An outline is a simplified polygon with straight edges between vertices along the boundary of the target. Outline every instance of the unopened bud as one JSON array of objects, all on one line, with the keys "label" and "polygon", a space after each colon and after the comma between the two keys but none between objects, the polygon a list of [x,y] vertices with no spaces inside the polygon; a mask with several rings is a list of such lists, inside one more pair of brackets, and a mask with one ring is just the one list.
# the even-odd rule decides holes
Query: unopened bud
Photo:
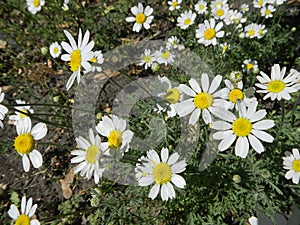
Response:
[{"label": "unopened bud", "polygon": [[152,63],[151,68],[153,72],[155,72],[159,71],[160,67],[160,63],[159,65],[157,62],[153,62],[155,63]]}]

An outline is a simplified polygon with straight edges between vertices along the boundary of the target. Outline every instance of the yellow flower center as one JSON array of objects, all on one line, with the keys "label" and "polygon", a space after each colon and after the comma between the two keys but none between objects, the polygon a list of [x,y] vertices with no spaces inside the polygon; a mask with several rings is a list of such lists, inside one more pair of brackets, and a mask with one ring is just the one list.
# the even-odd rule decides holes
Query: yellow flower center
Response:
[{"label": "yellow flower center", "polygon": [[59,50],[56,46],[53,50],[54,54],[56,54],[60,51]]},{"label": "yellow flower center", "polygon": [[175,8],[177,5],[178,7],[178,2],[176,1],[174,2],[172,2],[172,6]]},{"label": "yellow flower center", "polygon": [[36,7],[40,6],[40,1],[38,0],[34,0],[33,3],[34,6]]},{"label": "yellow flower center", "polygon": [[263,0],[260,0],[256,3],[260,6],[264,5],[263,4]]},{"label": "yellow flower center", "polygon": [[140,13],[136,15],[136,22],[140,24],[143,24],[145,22],[146,18],[145,14],[141,13]]},{"label": "yellow flower center", "polygon": [[292,164],[292,169],[297,172],[300,172],[300,160],[294,160]]},{"label": "yellow flower center", "polygon": [[19,216],[15,222],[15,225],[30,225],[30,219],[27,215],[23,214]]},{"label": "yellow flower center", "polygon": [[258,34],[262,35],[263,33],[263,29],[260,29],[258,32]]},{"label": "yellow flower center", "polygon": [[271,13],[271,12],[268,8],[266,11],[265,9],[265,14],[268,15],[272,14]]},{"label": "yellow flower center", "polygon": [[195,96],[194,101],[194,105],[198,108],[202,109],[202,110],[207,108],[211,106],[213,102],[213,96],[206,92],[202,92],[200,93],[199,93]]},{"label": "yellow flower center", "polygon": [[214,38],[216,34],[216,33],[215,29],[211,28],[208,28],[204,33],[204,37],[205,39],[210,40]]},{"label": "yellow flower center", "polygon": [[246,65],[247,69],[248,70],[254,69],[253,68],[253,64],[251,63],[249,63]]},{"label": "yellow flower center", "polygon": [[152,60],[152,59],[151,55],[146,55],[144,58],[144,62],[146,63],[150,63]]},{"label": "yellow flower center", "polygon": [[90,62],[95,63],[97,62],[97,58],[94,56],[90,61]]},{"label": "yellow flower center", "polygon": [[179,90],[175,88],[172,88],[168,90],[167,91],[165,96],[165,100],[168,102],[172,104],[174,104],[178,102],[180,98],[180,94]]},{"label": "yellow flower center", "polygon": [[79,50],[73,50],[73,51],[71,55],[71,59],[69,64],[71,71],[75,72],[76,71],[78,70],[81,64],[81,51]]},{"label": "yellow flower center", "polygon": [[172,174],[171,167],[167,164],[162,162],[157,164],[156,164],[153,170],[153,177],[157,185],[158,184],[165,184],[171,181]]},{"label": "yellow flower center", "polygon": [[277,93],[281,92],[285,87],[285,83],[280,80],[272,80],[274,81],[270,81],[268,84],[268,89],[270,92]]},{"label": "yellow flower center", "polygon": [[250,36],[254,36],[255,35],[255,31],[252,29],[248,31],[248,35]]},{"label": "yellow flower center", "polygon": [[170,52],[168,51],[164,52],[163,51],[161,55],[163,59],[168,59],[170,56]]},{"label": "yellow flower center", "polygon": [[205,8],[205,6],[203,5],[199,5],[199,9],[202,10],[206,9]]},{"label": "yellow flower center", "polygon": [[236,136],[240,136],[244,137],[249,135],[250,134],[252,129],[252,125],[250,121],[248,119],[244,118],[239,118],[235,120],[232,125],[232,129]]},{"label": "yellow flower center", "polygon": [[191,20],[192,19],[188,18],[184,20],[184,25],[190,25],[191,24]]},{"label": "yellow flower center", "polygon": [[224,45],[222,48],[223,51],[225,52],[228,48],[228,46]]},{"label": "yellow flower center", "polygon": [[94,164],[96,162],[96,158],[99,152],[99,148],[95,145],[91,145],[86,151],[86,161],[91,164]]},{"label": "yellow flower center", "polygon": [[34,149],[35,145],[35,141],[33,137],[30,133],[24,133],[17,136],[14,141],[14,146],[17,152],[23,154],[27,154],[31,152]]},{"label": "yellow flower center", "polygon": [[112,130],[109,135],[108,137],[109,147],[115,149],[113,148],[117,148],[121,147],[122,143],[122,132],[118,130]]},{"label": "yellow flower center", "polygon": [[25,109],[20,110],[23,112],[25,113],[22,113],[20,113],[20,119],[24,119],[22,118],[26,117],[26,114],[23,114],[26,113],[27,113],[29,112]]},{"label": "yellow flower center", "polygon": [[242,100],[244,96],[243,97],[243,92],[239,89],[234,89],[232,90],[231,90],[228,97],[231,102],[236,103],[237,100]]},{"label": "yellow flower center", "polygon": [[216,15],[219,17],[223,16],[224,14],[224,10],[223,9],[219,9],[216,11]]}]

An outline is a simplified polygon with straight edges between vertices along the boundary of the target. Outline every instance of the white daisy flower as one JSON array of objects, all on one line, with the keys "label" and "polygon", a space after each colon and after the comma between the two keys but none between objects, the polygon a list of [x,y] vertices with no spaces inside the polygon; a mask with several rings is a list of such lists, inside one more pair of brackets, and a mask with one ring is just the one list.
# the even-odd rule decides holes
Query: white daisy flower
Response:
[{"label": "white daisy flower", "polygon": [[243,71],[248,74],[254,73],[258,73],[258,68],[257,61],[255,60],[248,59],[244,60],[244,61],[242,65]]},{"label": "white daisy flower", "polygon": [[153,8],[149,7],[151,6],[146,6],[145,11],[142,3],[138,3],[138,6],[135,6],[131,8],[131,11],[134,16],[135,17],[127,17],[126,20],[128,22],[135,22],[134,26],[133,27],[133,31],[138,32],[140,31],[143,26],[146,29],[150,29],[150,24],[151,24],[154,17],[150,15],[153,13]]},{"label": "white daisy flower", "polygon": [[230,47],[230,44],[227,44],[227,42],[223,43],[220,44],[220,45],[222,52],[221,50],[221,55],[224,56],[225,56],[227,51]]},{"label": "white daisy flower", "polygon": [[203,0],[201,0],[197,2],[194,7],[195,11],[199,14],[203,14],[207,13],[207,2]]},{"label": "white daisy flower", "polygon": [[241,80],[242,82],[243,74],[239,71],[232,71],[229,76],[230,81],[236,83],[240,82]]},{"label": "white daisy flower", "polygon": [[170,37],[172,38],[168,38],[166,46],[166,48],[170,50],[171,49],[175,49],[179,48],[179,39],[175,36]]},{"label": "white daisy flower", "polygon": [[247,20],[248,19],[244,18],[242,13],[237,11],[238,10],[234,10],[232,14],[232,22],[233,20],[234,24],[239,25],[236,27],[241,28],[238,26],[241,26],[241,23],[245,23]]},{"label": "white daisy flower", "polygon": [[273,4],[277,6],[281,5],[285,2],[287,1],[285,0],[274,0]]},{"label": "white daisy flower", "polygon": [[[2,120],[3,120],[5,116],[8,111],[7,107],[1,104],[0,105],[0,127],[3,128],[3,125]],[[0,104],[4,99],[5,94],[2,92],[1,86],[0,89]]]},{"label": "white daisy flower", "polygon": [[167,77],[160,77],[159,80],[161,86],[155,89],[153,96],[160,98],[160,100],[158,104],[156,104],[156,105],[158,112],[164,111],[168,111],[167,112],[168,117],[172,117],[176,116],[176,106],[178,102],[182,100],[182,95],[179,87],[172,87],[172,85],[170,81]]},{"label": "white daisy flower", "polygon": [[181,102],[176,105],[176,110],[179,116],[182,117],[187,115],[191,113],[190,119],[189,120],[189,124],[193,125],[199,120],[200,115],[202,111],[202,117],[205,123],[208,124],[212,123],[211,113],[214,115],[218,115],[218,111],[228,109],[228,102],[222,99],[219,99],[219,92],[215,92],[219,87],[222,80],[222,76],[218,75],[214,78],[210,84],[208,75],[204,72],[201,77],[201,87],[195,79],[191,78],[189,81],[190,87],[184,84],[180,84],[179,87],[182,92],[191,98],[188,99]]},{"label": "white daisy flower", "polygon": [[272,11],[273,12],[277,11],[276,10],[276,8],[272,5],[269,5],[262,7],[260,12],[262,13],[260,14],[266,18],[270,18],[273,17]]},{"label": "white daisy flower", "polygon": [[221,7],[228,6],[227,0],[216,0],[212,1],[210,5],[212,9],[215,8]]},{"label": "white daisy flower", "polygon": [[235,150],[235,155],[244,158],[247,156],[249,149],[249,143],[256,152],[260,154],[265,150],[260,140],[270,143],[275,139],[269,134],[264,131],[271,128],[275,125],[273,120],[262,120],[267,114],[266,110],[262,110],[256,111],[258,103],[257,101],[249,105],[247,108],[243,101],[239,103],[239,117],[237,117],[232,113],[228,111],[223,111],[224,114],[222,118],[225,121],[214,121],[210,127],[218,131],[212,135],[215,140],[221,140],[218,146],[219,151],[224,151],[230,147],[236,139]]},{"label": "white daisy flower", "polygon": [[[28,172],[30,168],[30,160],[34,168],[38,168],[42,165],[43,161],[41,153],[35,149],[36,144],[36,140],[37,141],[43,138],[44,138],[47,132],[47,127],[45,123],[39,123],[35,125],[32,128],[32,123],[30,118],[28,117],[23,117],[25,118],[16,124],[16,129],[18,136],[15,138],[14,143],[15,150],[22,156],[22,160],[23,166],[25,172]],[[28,158],[29,155],[29,160]]]},{"label": "white daisy flower", "polygon": [[80,172],[80,176],[87,177],[85,178],[90,179],[93,175],[96,185],[102,177],[102,175],[105,170],[106,165],[109,160],[107,148],[107,145],[101,142],[99,135],[94,135],[93,129],[89,129],[89,141],[81,136],[75,139],[80,149],[71,151],[71,155],[75,155],[75,157],[71,159],[71,163],[80,163],[74,168],[74,173]]},{"label": "white daisy flower", "polygon": [[172,63],[173,62],[174,62],[175,55],[169,50],[167,49],[165,49],[161,47],[160,50],[156,50],[154,54],[155,62],[156,60],[159,64],[163,64],[167,65]]},{"label": "white daisy flower", "polygon": [[117,159],[121,159],[123,157],[124,153],[124,152],[128,152],[130,142],[131,142],[133,136],[133,132],[128,129],[126,131],[126,120],[124,120],[112,114],[112,118],[107,117],[109,116],[104,116],[101,121],[100,121],[96,127],[97,132],[108,139],[105,143],[107,149],[108,147],[110,154],[110,155]]},{"label": "white daisy flower", "polygon": [[266,28],[265,30],[265,25],[264,24],[262,25],[259,24],[258,26],[256,35],[258,39],[262,38],[267,32]]},{"label": "white daisy flower", "polygon": [[206,20],[205,19],[204,23],[198,25],[198,29],[196,29],[196,38],[199,38],[198,43],[201,43],[205,45],[206,46],[211,45],[209,44],[216,45],[217,43],[217,38],[220,38],[224,36],[224,31],[220,31],[223,26],[223,22],[219,22],[216,26],[215,21],[215,19],[211,18],[210,21]]},{"label": "white daisy flower", "polygon": [[26,0],[28,8],[28,9],[32,14],[36,14],[37,12],[41,10],[42,6],[46,5],[45,4],[45,0]]},{"label": "white daisy flower", "polygon": [[137,65],[143,66],[141,65],[145,65],[145,69],[146,69],[150,68],[152,64],[155,60],[155,58],[154,54],[152,54],[150,49],[145,49],[144,52],[141,57],[142,58],[140,63]]},{"label": "white daisy flower", "polygon": [[255,85],[263,90],[257,90],[257,93],[267,93],[263,98],[264,100],[270,97],[272,101],[276,99],[279,100],[283,99],[288,100],[292,99],[291,98],[290,94],[295,92],[297,91],[295,87],[295,85],[298,79],[298,74],[293,69],[285,78],[286,67],[283,67],[281,71],[280,68],[279,64],[274,64],[271,69],[271,77],[270,77],[262,71],[260,72],[261,76],[257,76],[257,80],[258,79],[260,83],[256,83]]},{"label": "white daisy flower", "polygon": [[300,155],[298,149],[295,148],[291,150],[294,153],[288,152],[286,151],[285,153],[286,157],[283,157],[283,168],[288,170],[290,171],[286,172],[285,177],[287,179],[292,179],[292,181],[294,184],[298,184],[299,183],[300,175]]},{"label": "white daisy flower", "polygon": [[186,168],[187,163],[183,160],[178,162],[179,157],[178,153],[173,153],[169,158],[169,152],[167,148],[162,148],[161,153],[161,160],[156,151],[150,149],[147,153],[147,158],[143,158],[140,160],[142,164],[139,166],[138,170],[141,175],[136,175],[138,182],[139,186],[148,186],[155,182],[149,193],[148,197],[155,200],[160,190],[161,197],[163,201],[175,198],[175,191],[173,185],[177,186],[179,188],[185,188],[186,183],[183,177],[177,174],[183,172]]},{"label": "white daisy flower", "polygon": [[227,15],[229,11],[229,8],[227,4],[222,5],[224,6],[219,5],[216,7],[212,8],[211,12],[215,19],[218,20],[223,20]]},{"label": "white daisy flower", "polygon": [[256,8],[260,8],[264,7],[267,3],[267,0],[253,0],[253,6]]},{"label": "white daisy flower", "polygon": [[57,43],[59,42],[55,42],[51,44],[49,48],[50,49],[50,53],[53,58],[56,58],[60,56],[61,52],[61,46]]},{"label": "white daisy flower", "polygon": [[256,97],[251,97],[254,93],[255,92],[255,88],[249,88],[245,90],[243,90],[243,83],[241,80],[237,82],[235,82],[226,79],[224,82],[226,86],[226,87],[221,90],[220,93],[220,97],[226,100],[229,100],[229,109],[233,109],[235,105],[235,107],[238,112],[239,109],[237,102],[243,101],[247,107],[254,102],[257,101]]},{"label": "white daisy flower", "polygon": [[16,103],[19,104],[24,104],[24,106],[17,106],[14,108],[22,112],[15,111],[17,112],[14,112],[17,114],[9,116],[9,120],[10,120],[14,121],[14,125],[16,125],[18,121],[20,121],[24,119],[24,118],[28,116],[26,115],[21,112],[28,113],[33,114],[34,112],[34,110],[32,109],[30,109],[30,105],[25,105],[29,103],[27,103],[24,101],[20,100],[16,100]]},{"label": "white daisy flower", "polygon": [[[102,70],[101,66],[97,65],[94,65],[93,63],[102,64],[104,61],[103,55],[101,50],[97,51],[95,51],[94,54],[93,58],[89,61],[92,63],[91,69],[92,72],[97,71],[97,72],[101,72]],[[90,71],[84,71],[84,73],[88,73]]]},{"label": "white daisy flower", "polygon": [[94,41],[89,42],[90,32],[87,30],[84,35],[83,40],[82,39],[82,33],[80,28],[79,30],[78,43],[77,45],[73,37],[68,31],[64,30],[64,32],[68,39],[70,43],[70,44],[63,42],[61,44],[63,48],[68,54],[63,54],[60,58],[64,61],[70,61],[69,63],[70,69],[73,73],[69,79],[66,85],[67,90],[71,89],[70,88],[73,84],[75,79],[77,78],[78,85],[80,83],[80,79],[82,67],[87,71],[91,71],[91,65],[89,62],[94,56],[94,51],[93,53],[92,49],[94,46]]},{"label": "white daisy flower", "polygon": [[171,0],[173,1],[168,1],[168,5],[170,5],[169,10],[172,11],[176,9],[179,9],[180,7],[180,3],[181,5],[182,0]]},{"label": "white daisy flower", "polygon": [[69,1],[70,0],[64,0],[64,2],[62,8],[64,11],[70,10],[69,9],[69,5],[68,7]]},{"label": "white daisy flower", "polygon": [[246,37],[253,38],[257,36],[257,31],[258,33],[259,28],[258,24],[254,23],[250,23],[252,24],[248,24],[245,28],[244,30],[245,34]]},{"label": "white daisy flower", "polygon": [[256,217],[252,216],[248,219],[248,221],[250,224],[251,225],[258,225],[258,219]]},{"label": "white daisy flower", "polygon": [[248,11],[249,11],[249,5],[245,3],[241,5],[240,8],[241,12],[244,13]]},{"label": "white daisy flower", "polygon": [[194,24],[194,21],[196,17],[196,14],[191,11],[193,10],[188,10],[190,11],[184,11],[186,12],[182,13],[181,14],[177,19],[177,26],[178,26],[182,29],[187,29],[190,25]]},{"label": "white daisy flower", "polygon": [[243,83],[244,82],[240,81],[236,83],[229,81],[231,80],[226,79],[224,82],[226,86],[226,87],[222,89],[222,95],[221,93],[220,97],[226,100],[229,100],[229,105],[230,105],[229,109],[231,109],[235,106],[238,101],[242,101],[243,100],[245,96],[243,92]]},{"label": "white daisy flower", "polygon": [[12,204],[9,209],[8,214],[14,221],[14,224],[19,225],[40,225],[40,222],[36,219],[31,219],[31,218],[35,213],[37,206],[37,204],[32,205],[33,201],[30,197],[26,203],[26,198],[27,197],[23,196],[21,202],[21,215],[16,205]]}]

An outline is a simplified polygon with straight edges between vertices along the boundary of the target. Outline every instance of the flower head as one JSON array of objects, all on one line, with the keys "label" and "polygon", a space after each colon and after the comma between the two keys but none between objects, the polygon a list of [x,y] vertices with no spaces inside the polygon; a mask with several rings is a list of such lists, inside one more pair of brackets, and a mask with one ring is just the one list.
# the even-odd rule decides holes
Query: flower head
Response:
[{"label": "flower head", "polygon": [[207,2],[203,0],[198,1],[195,5],[194,8],[198,14],[205,14],[207,11]]},{"label": "flower head", "polygon": [[220,23],[216,24],[215,19],[211,18],[210,20],[211,21],[205,20],[203,24],[199,24],[198,29],[196,29],[196,38],[199,38],[198,43],[201,43],[205,45],[206,46],[211,45],[209,44],[216,45],[217,43],[217,38],[220,38],[224,36],[224,31],[220,31],[223,26],[223,22],[218,22]]},{"label": "flower head", "polygon": [[87,71],[91,71],[91,65],[89,62],[94,56],[94,51],[93,53],[92,49],[94,46],[94,41],[89,42],[90,33],[87,29],[82,40],[82,33],[80,28],[79,31],[78,41],[77,45],[73,37],[68,31],[64,30],[64,32],[68,39],[70,43],[62,42],[61,44],[63,48],[67,53],[62,55],[61,58],[64,61],[69,61],[70,70],[73,72],[66,85],[68,91],[73,84],[75,79],[77,78],[78,85],[80,83],[80,79],[82,67]]},{"label": "flower head", "polygon": [[179,9],[180,7],[180,3],[181,5],[182,0],[171,0],[173,1],[168,1],[168,5],[170,5],[169,10],[172,11],[176,9]]},{"label": "flower head", "polygon": [[107,148],[106,144],[101,143],[101,140],[98,134],[94,135],[93,130],[89,128],[89,140],[86,139],[81,136],[75,139],[80,149],[71,151],[71,155],[75,155],[75,157],[71,159],[71,163],[80,163],[75,167],[74,172],[75,173],[81,172],[80,173],[81,176],[86,176],[89,180],[94,175],[94,180],[96,184],[97,184],[102,176],[102,174],[105,170],[105,166],[108,161],[109,163],[109,156],[108,158]]},{"label": "flower head", "polygon": [[[1,104],[0,105],[0,127],[3,128],[3,125],[2,120],[4,119],[5,115],[8,111],[7,107]],[[1,86],[0,89],[0,104],[3,100],[5,95],[4,94],[2,91]]]},{"label": "flower head", "polygon": [[276,8],[272,5],[268,5],[261,8],[261,15],[265,17],[265,18],[269,18],[273,17],[272,11],[273,12],[277,11],[276,10]]},{"label": "flower head", "polygon": [[16,100],[16,103],[19,104],[24,104],[24,106],[16,106],[15,108],[20,111],[22,112],[19,112],[17,110],[15,115],[12,115],[8,118],[13,121],[14,121],[14,125],[18,124],[16,123],[22,120],[26,117],[27,117],[27,115],[23,113],[30,113],[30,114],[34,113],[33,109],[30,109],[30,105],[25,105],[29,103],[27,103],[24,101],[20,100]]},{"label": "flower head", "polygon": [[[39,151],[35,150],[36,145],[36,141],[41,139],[44,138],[47,132],[47,128],[45,123],[39,123],[35,125],[32,127],[31,119],[28,117],[23,117],[25,118],[16,124],[16,128],[18,136],[15,138],[14,143],[15,150],[22,156],[23,167],[25,172],[28,172],[30,168],[30,164],[29,160],[30,159],[34,167],[34,168],[38,168],[42,165],[43,161],[42,156]],[[28,158],[29,155],[29,159]]]},{"label": "flower head", "polygon": [[149,193],[148,197],[155,200],[160,190],[161,197],[163,201],[175,198],[175,192],[174,188],[172,184],[180,188],[184,188],[186,183],[183,177],[177,174],[183,172],[186,168],[186,164],[184,160],[178,161],[179,157],[178,153],[174,153],[169,156],[169,152],[167,148],[162,148],[160,158],[157,152],[153,150],[149,150],[147,153],[147,157],[142,157],[139,161],[142,163],[137,165],[136,173],[136,177],[138,181],[139,186],[148,186],[155,182]]},{"label": "flower head", "polygon": [[193,10],[188,10],[190,11],[186,11],[183,13],[181,13],[180,17],[177,18],[177,26],[178,26],[182,29],[186,29],[191,25],[193,24],[196,17],[196,14],[191,11]]},{"label": "flower head", "polygon": [[244,72],[248,73],[246,74],[256,73],[258,72],[258,68],[257,61],[255,60],[247,59],[245,60],[244,61],[242,67]]},{"label": "flower head", "polygon": [[50,49],[50,53],[53,58],[56,58],[60,56],[61,52],[61,46],[57,43],[59,42],[55,42],[51,44],[49,48]]},{"label": "flower head", "polygon": [[260,74],[262,76],[257,76],[257,80],[258,79],[260,83],[256,83],[255,85],[263,90],[257,90],[258,93],[265,93],[264,100],[270,97],[272,101],[276,99],[279,100],[284,99],[288,100],[291,99],[290,93],[296,92],[297,90],[295,87],[298,79],[299,73],[295,70],[291,70],[291,72],[286,76],[285,77],[286,67],[283,67],[281,71],[280,68],[279,64],[274,64],[271,69],[271,77],[268,76],[268,75],[261,71]]},{"label": "flower head", "polygon": [[[97,51],[95,51],[94,54],[93,58],[89,61],[92,63],[93,63],[102,64],[104,61],[103,55],[101,50]],[[101,72],[102,70],[101,66],[97,65],[94,65],[92,64],[91,71],[94,72],[94,71]],[[86,73],[90,71],[85,71],[85,73]]]},{"label": "flower head", "polygon": [[168,111],[167,112],[168,117],[173,117],[177,114],[176,110],[176,106],[182,99],[182,94],[179,87],[172,87],[172,85],[170,81],[167,77],[162,77],[160,78],[159,79],[160,87],[156,88],[153,94],[153,96],[155,96],[159,98],[159,103],[156,104],[156,105],[158,112],[164,111]]},{"label": "flower head", "polygon": [[141,62],[139,64],[140,66],[144,65],[146,66],[144,66],[146,70],[147,69],[150,67],[151,67],[152,64],[155,60],[154,54],[150,52],[152,51],[149,49],[145,49],[144,52],[141,57]]},{"label": "flower head", "polygon": [[244,13],[248,11],[249,11],[249,5],[245,3],[241,5],[240,8],[241,12]]},{"label": "flower head", "polygon": [[163,49],[165,48],[161,47],[160,50],[156,50],[154,54],[155,61],[159,62],[158,63],[167,65],[172,63],[173,62],[174,62],[175,55],[168,49]]},{"label": "flower head", "polygon": [[107,142],[104,143],[109,150],[110,155],[117,159],[121,159],[123,157],[124,153],[128,151],[130,142],[131,142],[133,136],[133,132],[129,130],[126,130],[126,120],[124,120],[112,114],[112,118],[107,117],[109,116],[104,116],[101,121],[100,121],[96,127],[97,132],[102,135],[102,136],[107,137]]},{"label": "flower head", "polygon": [[283,168],[288,170],[288,172],[286,172],[285,177],[287,179],[292,179],[292,181],[294,184],[298,184],[299,183],[300,175],[300,155],[298,149],[294,148],[293,150],[292,148],[292,153],[290,152],[285,152],[286,157],[283,157],[283,163],[284,167]]},{"label": "flower head", "polygon": [[249,24],[245,27],[244,32],[245,32],[245,36],[251,38],[257,37],[257,34],[259,30],[259,28],[258,24],[254,23],[250,23],[252,24]]},{"label": "flower head", "polygon": [[36,14],[37,12],[41,10],[42,6],[46,5],[45,4],[45,0],[27,0],[27,3],[28,9],[32,14]]},{"label": "flower head", "polygon": [[267,0],[253,0],[253,6],[256,8],[260,8],[264,7],[267,3]]},{"label": "flower head", "polygon": [[223,151],[229,148],[233,143],[236,139],[235,151],[235,155],[244,158],[247,156],[249,149],[249,143],[256,152],[260,153],[265,150],[260,140],[271,143],[274,139],[272,136],[264,131],[271,128],[275,125],[273,120],[262,120],[266,115],[266,110],[262,110],[256,111],[258,102],[256,101],[250,104],[247,108],[245,104],[242,100],[239,106],[240,108],[238,112],[240,116],[236,117],[233,113],[224,110],[223,121],[214,121],[210,127],[218,131],[213,134],[213,138],[217,140],[221,140],[218,146],[219,151]]},{"label": "flower head", "polygon": [[31,219],[31,218],[35,213],[37,206],[37,204],[32,205],[33,201],[30,197],[26,203],[26,198],[27,197],[23,196],[21,202],[21,215],[16,205],[12,204],[9,209],[8,214],[15,222],[16,225],[38,225],[41,223],[36,219]]},{"label": "flower head", "polygon": [[205,123],[208,124],[212,123],[211,113],[216,115],[219,110],[223,110],[228,109],[227,101],[219,98],[219,93],[217,90],[219,87],[222,80],[222,76],[218,75],[213,79],[211,83],[209,82],[209,78],[207,74],[203,73],[201,77],[201,87],[195,79],[191,78],[189,81],[190,87],[184,84],[179,85],[180,90],[190,98],[181,102],[176,105],[176,110],[179,116],[182,117],[187,115],[191,113],[190,119],[189,120],[189,124],[194,125],[198,120],[202,111],[202,117]]},{"label": "flower head", "polygon": [[150,15],[153,13],[153,8],[149,7],[151,6],[146,6],[145,10],[142,3],[138,3],[138,6],[135,6],[131,8],[131,11],[134,16],[135,17],[127,17],[126,20],[128,22],[135,22],[134,26],[133,27],[133,31],[138,32],[140,31],[143,26],[146,29],[150,29],[150,24],[151,24],[154,17]]}]

